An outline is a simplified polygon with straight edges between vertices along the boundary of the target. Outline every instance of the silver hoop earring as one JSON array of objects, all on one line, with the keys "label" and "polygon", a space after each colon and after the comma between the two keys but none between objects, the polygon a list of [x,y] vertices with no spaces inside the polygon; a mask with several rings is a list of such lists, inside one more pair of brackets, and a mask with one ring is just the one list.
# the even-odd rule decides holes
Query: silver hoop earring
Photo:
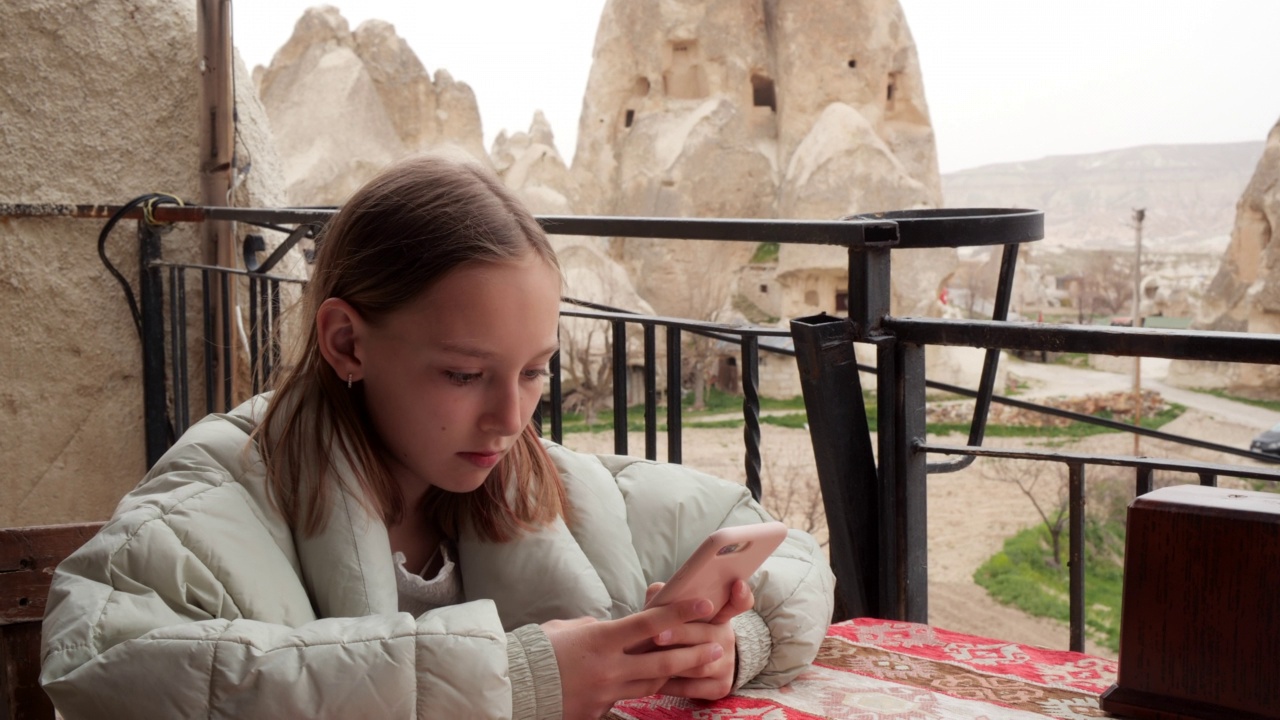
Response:
[{"label": "silver hoop earring", "polygon": [[349,372],[347,379],[347,387],[349,390],[352,389],[353,385],[353,379],[352,381],[353,375]]}]

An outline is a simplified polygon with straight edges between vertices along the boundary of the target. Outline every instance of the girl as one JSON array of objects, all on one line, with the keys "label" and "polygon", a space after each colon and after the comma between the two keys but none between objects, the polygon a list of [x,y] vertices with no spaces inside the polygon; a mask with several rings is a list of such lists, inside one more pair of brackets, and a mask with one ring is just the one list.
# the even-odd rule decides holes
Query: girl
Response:
[{"label": "girl", "polygon": [[797,530],[711,622],[688,622],[711,611],[705,599],[642,611],[646,599],[714,528],[769,519],[742,487],[674,465],[578,454],[539,440],[530,422],[557,342],[560,277],[555,255],[534,218],[495,178],[480,168],[422,157],[391,167],[355,194],[333,218],[322,238],[304,304],[309,325],[297,359],[272,393],[195,424],[129,494],[99,534],[57,569],[44,625],[42,684],[64,717],[456,717],[599,718],[616,700],[661,693],[715,699],[748,682],[776,686],[794,677],[813,659],[831,616],[833,577],[814,541]]}]

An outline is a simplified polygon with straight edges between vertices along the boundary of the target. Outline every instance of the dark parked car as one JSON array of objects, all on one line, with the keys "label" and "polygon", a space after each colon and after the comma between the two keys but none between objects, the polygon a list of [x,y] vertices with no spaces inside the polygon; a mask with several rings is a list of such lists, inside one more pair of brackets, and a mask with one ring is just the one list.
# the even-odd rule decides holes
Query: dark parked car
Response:
[{"label": "dark parked car", "polygon": [[1250,451],[1263,453],[1276,456],[1280,461],[1280,423],[1274,427],[1253,439],[1250,447]]}]

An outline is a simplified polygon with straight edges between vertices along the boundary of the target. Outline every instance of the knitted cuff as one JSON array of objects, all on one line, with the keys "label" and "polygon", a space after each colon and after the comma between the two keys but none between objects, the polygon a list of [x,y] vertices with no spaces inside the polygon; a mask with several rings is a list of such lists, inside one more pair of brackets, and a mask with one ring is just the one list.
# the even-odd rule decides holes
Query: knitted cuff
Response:
[{"label": "knitted cuff", "polygon": [[768,627],[761,616],[752,609],[734,617],[731,621],[736,637],[736,652],[737,664],[733,686],[735,691],[756,677],[766,666],[772,650],[772,642]]},{"label": "knitted cuff", "polygon": [[538,625],[530,624],[521,627],[507,634],[508,672],[512,688],[512,717],[516,720],[558,720],[562,715],[561,681],[553,647],[546,635]]}]

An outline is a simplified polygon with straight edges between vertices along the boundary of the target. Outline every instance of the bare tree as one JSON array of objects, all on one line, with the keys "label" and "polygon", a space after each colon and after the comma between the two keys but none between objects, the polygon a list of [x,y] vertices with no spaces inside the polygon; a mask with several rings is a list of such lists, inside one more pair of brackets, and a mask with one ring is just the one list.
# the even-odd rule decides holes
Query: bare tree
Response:
[{"label": "bare tree", "polygon": [[[1058,464],[1045,462],[1010,460],[1002,460],[990,466],[994,479],[1015,483],[1036,509],[1050,538],[1052,554],[1051,563],[1054,567],[1062,567],[1062,543],[1069,517],[1069,499],[1067,482]],[[1051,498],[1046,498],[1044,491],[1036,493],[1036,486],[1042,487],[1052,483],[1057,483]]]},{"label": "bare tree", "polygon": [[[726,273],[723,267],[708,261],[690,272],[689,285],[687,289],[685,315],[692,319],[714,322],[722,318],[730,302],[731,290],[730,273]],[[724,345],[722,340],[692,333],[684,333],[682,356],[683,371],[693,392],[693,409],[700,410],[706,407],[706,388],[709,377],[717,367]]]},{"label": "bare tree", "polygon": [[784,464],[766,457],[762,471],[763,503],[772,515],[793,528],[805,531],[817,539],[823,547],[829,542],[825,509],[815,469],[811,466]]},{"label": "bare tree", "polygon": [[1088,312],[1114,315],[1124,313],[1131,307],[1132,289],[1132,257],[1110,251],[1091,251],[1087,256],[1083,273],[1083,295],[1089,307]]},{"label": "bare tree", "polygon": [[611,358],[612,352],[612,335],[605,322],[581,318],[563,318],[560,341],[560,359],[562,375],[564,379],[564,402],[566,410],[582,413],[586,424],[590,426],[595,423],[601,403],[611,397],[613,383]]}]

